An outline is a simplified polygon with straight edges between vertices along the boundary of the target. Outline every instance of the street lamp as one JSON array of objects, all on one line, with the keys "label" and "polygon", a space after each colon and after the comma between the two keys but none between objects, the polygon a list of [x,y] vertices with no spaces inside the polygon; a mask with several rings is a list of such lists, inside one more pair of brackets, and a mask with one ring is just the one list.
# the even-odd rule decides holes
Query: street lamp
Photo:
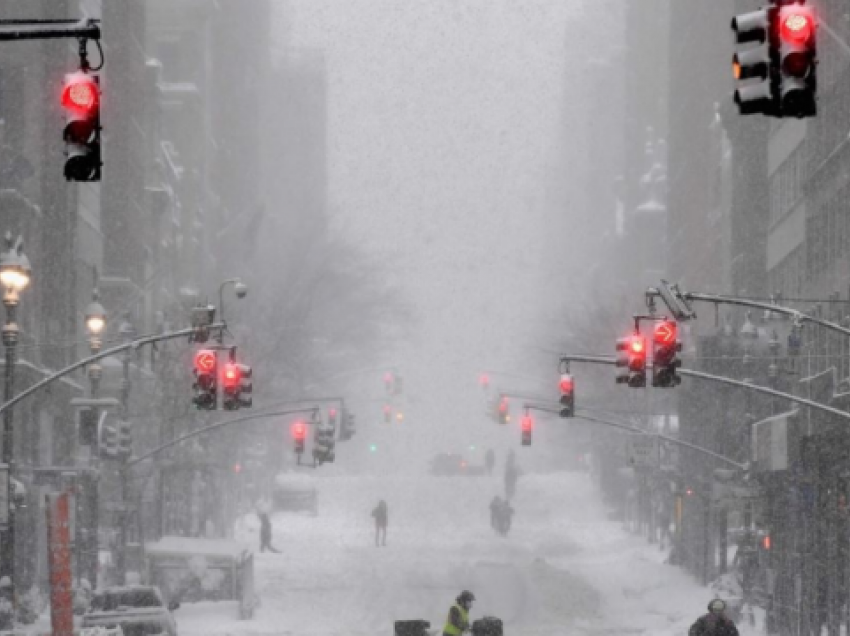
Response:
[{"label": "street lamp", "polygon": [[[31,269],[29,261],[23,251],[23,239],[19,236],[14,242],[10,231],[5,234],[5,250],[0,255],[0,283],[3,287],[3,303],[6,309],[6,321],[2,330],[2,340],[5,350],[4,401],[8,402],[13,397],[16,350],[19,334],[19,329],[16,320],[16,310],[19,303],[19,293],[28,286],[31,276]],[[6,522],[6,530],[0,542],[0,579],[7,578],[9,585],[1,587],[3,598],[14,606],[15,598],[14,584],[15,578],[15,534],[14,530],[16,490],[14,476],[14,455],[13,412],[10,407],[4,413],[2,439],[2,461],[5,474],[5,486],[7,490],[7,509],[0,512],[0,518]],[[0,624],[0,629],[7,629],[13,626]],[[9,620],[14,623],[14,611]]]}]

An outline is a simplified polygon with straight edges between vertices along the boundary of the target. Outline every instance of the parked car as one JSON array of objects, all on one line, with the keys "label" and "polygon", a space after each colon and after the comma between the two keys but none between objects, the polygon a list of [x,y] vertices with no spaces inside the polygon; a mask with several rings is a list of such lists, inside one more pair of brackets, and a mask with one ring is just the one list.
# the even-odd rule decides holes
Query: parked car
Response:
[{"label": "parked car", "polygon": [[272,494],[272,501],[275,510],[284,511],[306,511],[315,516],[317,513],[318,495],[313,478],[307,474],[291,472],[293,473],[282,473],[276,476]]},{"label": "parked car", "polygon": [[177,627],[171,612],[179,607],[179,603],[173,602],[166,604],[158,587],[138,585],[134,586],[109,587],[95,593],[92,599],[90,609],[82,618],[82,628],[103,627],[109,629],[120,627],[124,636],[177,636]]}]

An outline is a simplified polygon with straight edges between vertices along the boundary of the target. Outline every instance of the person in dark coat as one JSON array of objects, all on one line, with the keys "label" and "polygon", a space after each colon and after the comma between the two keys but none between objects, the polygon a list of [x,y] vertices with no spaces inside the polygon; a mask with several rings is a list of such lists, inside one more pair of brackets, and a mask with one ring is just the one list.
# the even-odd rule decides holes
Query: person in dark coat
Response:
[{"label": "person in dark coat", "polygon": [[491,516],[491,526],[495,531],[499,531],[500,513],[501,509],[503,505],[502,499],[498,495],[493,498],[489,507]]},{"label": "person in dark coat", "polygon": [[493,449],[488,449],[485,455],[485,464],[486,470],[488,474],[492,474],[495,464],[495,454]]},{"label": "person in dark coat", "polygon": [[280,553],[272,544],[272,526],[267,513],[262,511],[257,512],[261,524],[260,533],[260,553],[265,552],[266,549],[273,553]]},{"label": "person in dark coat", "polygon": [[701,617],[693,624],[689,630],[688,636],[739,636],[739,633],[733,621],[725,615],[726,603],[720,599],[713,599],[708,606],[709,613]]},{"label": "person in dark coat", "polygon": [[375,520],[375,543],[376,547],[379,546],[379,536],[381,539],[380,545],[386,546],[386,536],[388,521],[388,508],[385,501],[381,500],[372,512],[372,515]]}]

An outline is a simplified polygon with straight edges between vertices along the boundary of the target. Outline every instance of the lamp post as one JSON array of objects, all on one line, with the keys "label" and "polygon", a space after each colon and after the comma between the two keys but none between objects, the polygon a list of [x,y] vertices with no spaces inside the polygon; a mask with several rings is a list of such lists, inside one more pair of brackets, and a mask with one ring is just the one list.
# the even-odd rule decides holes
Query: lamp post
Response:
[{"label": "lamp post", "polygon": [[[85,511],[85,523],[79,524],[80,532],[80,572],[82,577],[87,578],[94,589],[97,585],[98,553],[99,504],[98,489],[97,456],[99,448],[99,438],[92,448],[90,463],[91,470],[83,473],[81,497],[85,497],[80,509]],[[99,291],[95,288],[92,295],[92,300],[86,308],[85,323],[89,339],[89,345],[92,356],[98,354],[103,346],[101,336],[107,325],[107,314],[99,300]],[[90,397],[95,400],[98,396],[102,367],[98,362],[88,366],[88,376],[90,383]],[[100,420],[99,407],[93,406],[95,422]]]},{"label": "lamp post", "polygon": [[[8,402],[13,397],[14,387],[14,371],[19,330],[16,320],[16,311],[20,293],[30,282],[31,268],[28,260],[23,251],[23,241],[20,236],[13,242],[11,233],[7,232],[5,236],[5,250],[0,255],[0,283],[3,287],[3,303],[6,309],[6,321],[2,330],[2,341],[5,348],[4,401]],[[4,599],[14,606],[15,593],[14,589],[15,573],[15,529],[14,454],[13,413],[11,408],[4,412],[2,440],[2,461],[5,474],[5,484],[0,486],[7,488],[6,499],[7,509],[0,511],[0,517],[5,523],[5,531],[0,542],[0,579],[8,578],[8,585],[0,586]],[[14,612],[6,620],[0,614],[0,622],[9,621],[14,622]],[[12,625],[0,625],[0,628],[8,628]]]}]

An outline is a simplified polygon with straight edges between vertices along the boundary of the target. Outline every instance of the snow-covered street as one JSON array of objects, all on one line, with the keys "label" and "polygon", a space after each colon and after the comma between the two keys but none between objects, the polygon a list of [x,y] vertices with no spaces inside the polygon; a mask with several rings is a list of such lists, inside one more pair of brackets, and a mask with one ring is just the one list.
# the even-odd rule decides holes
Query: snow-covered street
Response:
[{"label": "snow-covered street", "polygon": [[[262,603],[253,621],[239,621],[234,603],[185,605],[176,613],[181,636],[288,634],[301,636],[343,634],[391,634],[394,620],[423,618],[440,628],[448,608],[460,589],[471,588],[477,597],[472,616],[493,615],[504,619],[506,633],[527,635],[610,634],[684,635],[691,622],[703,612],[711,594],[678,569],[664,564],[662,552],[642,539],[626,533],[618,522],[609,520],[586,473],[558,473],[531,475],[521,478],[515,504],[517,513],[511,534],[505,539],[494,534],[489,527],[488,502],[500,490],[501,480],[495,476],[452,479],[426,476],[385,479],[327,473],[320,477],[320,516],[277,513],[273,516],[274,543],[282,554],[256,554],[256,587]],[[388,548],[375,548],[370,511],[380,497],[388,501],[390,513]],[[257,548],[259,521],[249,516],[238,528],[239,538]]]}]

